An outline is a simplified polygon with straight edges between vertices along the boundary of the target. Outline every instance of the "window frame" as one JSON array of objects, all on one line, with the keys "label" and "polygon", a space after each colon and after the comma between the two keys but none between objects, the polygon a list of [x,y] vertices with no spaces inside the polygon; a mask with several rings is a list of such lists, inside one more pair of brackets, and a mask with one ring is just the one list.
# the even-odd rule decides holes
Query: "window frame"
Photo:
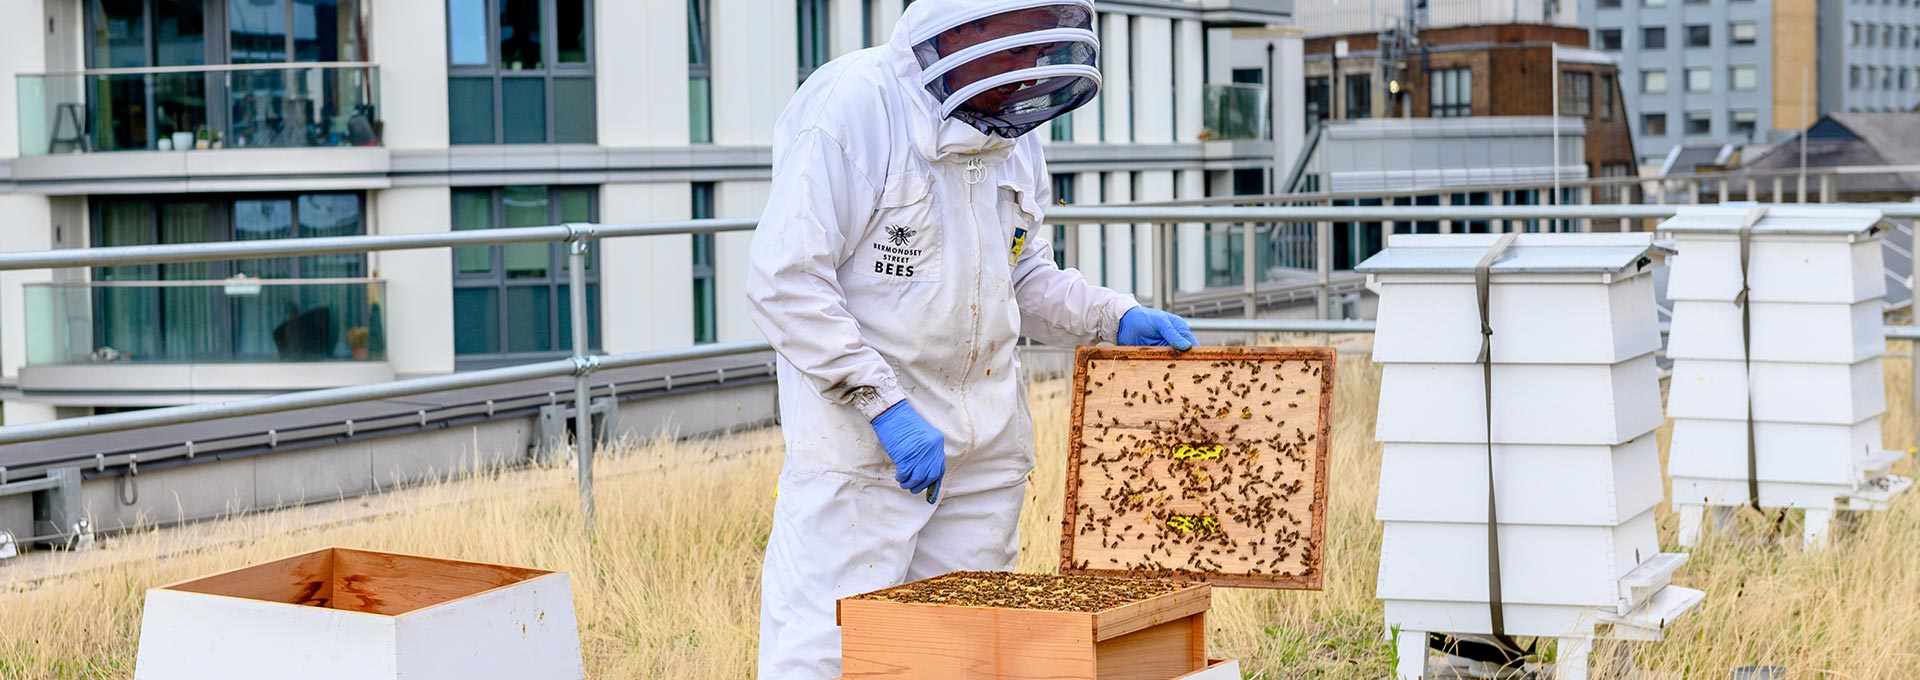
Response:
[{"label": "window frame", "polygon": [[1560,72],[1560,115],[1564,116],[1591,117],[1594,112],[1593,85],[1594,79],[1592,73],[1584,71],[1564,71]]},{"label": "window frame", "polygon": [[[464,273],[459,270],[456,250],[451,274],[451,287],[456,298],[461,290],[486,289],[497,291],[494,297],[496,322],[494,351],[462,353],[455,347],[454,356],[457,371],[487,368],[572,355],[572,349],[562,347],[571,340],[571,316],[563,314],[562,305],[571,303],[560,289],[570,284],[568,247],[566,243],[547,242],[521,245],[546,245],[548,255],[545,277],[508,278],[505,267],[505,245],[469,246],[488,250],[490,269],[484,273]],[[550,351],[509,351],[506,347],[513,319],[506,312],[510,303],[508,289],[529,287],[546,288]],[[450,205],[457,195],[484,192],[488,195],[488,226],[473,231],[505,228],[504,191],[509,188],[536,187],[546,190],[548,198],[548,224],[559,224],[560,203],[552,198],[556,190],[582,192],[587,198],[588,222],[598,221],[600,206],[599,186],[584,184],[528,184],[454,187],[449,195]],[[594,304],[601,279],[598,242],[590,242],[585,282],[588,287],[589,352],[599,352],[603,343],[600,320],[600,305]],[[456,329],[459,325],[457,303],[454,310]]]},{"label": "window frame", "polygon": [[[452,82],[459,79],[486,79],[490,82],[492,142],[454,141],[453,116],[449,115],[448,142],[450,146],[569,144],[598,144],[596,39],[594,2],[590,0],[531,0],[540,4],[542,69],[507,70],[501,64],[499,15],[501,3],[509,0],[474,0],[484,6],[486,33],[486,64],[454,64],[452,32],[454,24],[453,5],[447,2],[443,13],[448,33],[444,55],[450,91]],[[537,80],[543,85],[544,126],[542,141],[505,142],[504,85],[507,80]],[[559,109],[554,86],[556,80],[585,80],[593,98],[583,110],[589,121],[587,139],[561,142],[557,138],[557,113]],[[585,29],[583,38],[584,62],[562,63],[559,59],[557,4],[566,1],[580,1]],[[449,96],[449,107],[457,105]]]},{"label": "window frame", "polygon": [[[1713,48],[1712,24],[1690,24],[1684,26],[1685,32],[1685,48]],[[1696,42],[1703,30],[1705,34],[1704,42]]]},{"label": "window frame", "polygon": [[1434,118],[1455,117],[1471,117],[1473,113],[1473,69],[1465,67],[1455,67],[1430,71],[1429,83],[1429,116]]},{"label": "window frame", "polygon": [[[1658,112],[1642,112],[1641,117],[1641,136],[1664,137],[1669,135],[1668,114],[1662,110]],[[1657,120],[1659,124],[1659,132],[1650,131],[1650,124]]]},{"label": "window frame", "polygon": [[[1758,44],[1760,36],[1758,23],[1750,20],[1740,20],[1729,23],[1728,32],[1728,41],[1730,46],[1754,46]],[[1752,34],[1744,39],[1740,35],[1742,26],[1751,28]]]},{"label": "window frame", "polygon": [[[1664,50],[1668,48],[1667,31],[1666,26],[1642,27],[1640,48],[1644,50]],[[1653,36],[1658,36],[1659,45],[1653,45]]]},{"label": "window frame", "polygon": [[[1744,136],[1747,140],[1752,141],[1757,137],[1759,128],[1758,121],[1758,111],[1753,109],[1730,110],[1728,116],[1728,134],[1735,137]],[[1743,123],[1740,118],[1744,115],[1752,118]],[[1746,129],[1742,130],[1743,124]]]},{"label": "window frame", "polygon": [[[1605,28],[1596,30],[1595,37],[1596,47],[1604,51],[1611,51],[1616,52],[1624,50],[1624,31],[1619,28]],[[1612,39],[1610,45],[1608,38]]]},{"label": "window frame", "polygon": [[[1687,111],[1683,118],[1683,136],[1712,136],[1712,121],[1713,117],[1711,111]],[[1699,121],[1705,121],[1706,127],[1704,131],[1694,132],[1693,125]]]},{"label": "window frame", "polygon": [[[717,285],[715,248],[718,242],[715,233],[691,234],[690,251],[693,305],[692,334],[694,344],[710,344],[718,341],[717,328]],[[709,219],[714,217],[717,183],[712,181],[690,183],[690,214],[693,219]],[[709,293],[704,299],[701,294],[703,284]]]},{"label": "window frame", "polygon": [[[701,145],[714,143],[712,108],[713,97],[712,58],[711,0],[687,0],[689,41],[688,66],[689,101],[689,121],[688,138],[690,144]],[[705,83],[705,89],[696,97],[694,83]]]},{"label": "window frame", "polygon": [[797,83],[804,83],[812,73],[833,58],[831,46],[833,1],[829,0],[796,0],[796,53]]},{"label": "window frame", "polygon": [[[1671,92],[1670,80],[1667,76],[1667,69],[1663,68],[1642,69],[1640,80],[1640,91],[1644,94],[1662,95]],[[1657,75],[1661,86],[1658,90],[1650,89],[1650,83],[1653,75]]]},{"label": "window frame", "polygon": [[[1684,68],[1684,92],[1693,94],[1710,93],[1714,91],[1713,78],[1713,70],[1711,66],[1692,66]],[[1700,75],[1704,79],[1704,83],[1696,87],[1696,75]]]},{"label": "window frame", "polygon": [[[1759,84],[1759,74],[1757,66],[1749,64],[1745,65],[1738,64],[1729,66],[1728,75],[1729,73],[1728,86],[1729,90],[1742,92],[1757,91]],[[1742,88],[1740,74],[1744,72],[1752,77],[1746,86]]]}]

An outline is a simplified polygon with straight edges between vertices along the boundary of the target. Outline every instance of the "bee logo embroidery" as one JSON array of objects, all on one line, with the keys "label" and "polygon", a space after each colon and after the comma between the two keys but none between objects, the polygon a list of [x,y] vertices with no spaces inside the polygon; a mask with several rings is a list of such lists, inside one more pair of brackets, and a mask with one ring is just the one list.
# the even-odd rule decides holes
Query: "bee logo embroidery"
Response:
[{"label": "bee logo embroidery", "polygon": [[1009,263],[1010,267],[1016,266],[1020,256],[1023,251],[1028,232],[1026,228],[1022,227],[1016,227],[1013,234],[1012,244],[1010,248]]},{"label": "bee logo embroidery", "polygon": [[902,247],[906,246],[917,232],[914,230],[904,225],[889,225],[885,227],[886,236],[890,243],[896,247]]}]

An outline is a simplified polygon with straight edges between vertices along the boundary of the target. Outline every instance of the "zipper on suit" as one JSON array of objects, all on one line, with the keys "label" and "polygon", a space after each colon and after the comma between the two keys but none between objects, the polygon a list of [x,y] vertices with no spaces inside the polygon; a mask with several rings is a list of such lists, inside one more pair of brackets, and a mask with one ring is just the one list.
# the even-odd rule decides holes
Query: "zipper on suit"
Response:
[{"label": "zipper on suit", "polygon": [[[980,335],[983,311],[981,307],[981,289],[984,273],[984,258],[987,251],[983,249],[980,255],[980,262],[976,262],[973,287],[969,300],[972,324],[969,340],[971,344],[967,363],[963,370],[960,385],[961,398],[959,402],[969,431],[968,441],[973,442],[977,437],[971,412],[966,394],[972,382],[972,373],[982,351]],[[984,162],[976,156],[968,159],[964,167],[964,183],[963,190],[969,223],[973,227],[972,234],[976,249],[980,249],[981,230],[976,211],[974,192],[976,186],[982,183],[986,174]]]}]

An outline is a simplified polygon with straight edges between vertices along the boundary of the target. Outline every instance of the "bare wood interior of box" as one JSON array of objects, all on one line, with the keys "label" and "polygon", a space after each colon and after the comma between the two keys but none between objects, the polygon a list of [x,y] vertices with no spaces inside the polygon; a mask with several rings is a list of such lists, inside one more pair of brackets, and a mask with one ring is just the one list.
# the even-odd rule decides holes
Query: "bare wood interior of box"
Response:
[{"label": "bare wood interior of box", "polygon": [[1210,586],[1149,579],[1015,574],[996,572],[960,572],[840,600],[837,619],[843,634],[843,666],[848,678],[952,678],[1004,680],[1168,680],[1205,666],[1205,613],[1210,604]]},{"label": "bare wood interior of box", "polygon": [[1152,576],[1201,580],[1217,585],[1313,589],[1319,587],[1335,353],[1329,348],[1199,348],[1178,354],[1164,348],[1082,348],[1077,355],[1062,545],[1062,573]]},{"label": "bare wood interior of box", "polygon": [[397,615],[553,573],[542,570],[341,548],[329,548],[171,585],[165,589],[386,615]]}]

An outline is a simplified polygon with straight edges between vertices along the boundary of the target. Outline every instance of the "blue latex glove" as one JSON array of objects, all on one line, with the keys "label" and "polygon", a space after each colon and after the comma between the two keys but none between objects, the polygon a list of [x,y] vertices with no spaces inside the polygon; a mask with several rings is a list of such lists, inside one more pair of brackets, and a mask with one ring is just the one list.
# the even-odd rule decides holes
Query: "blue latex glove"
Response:
[{"label": "blue latex glove", "polygon": [[902,399],[873,419],[872,424],[883,447],[896,466],[896,480],[903,488],[915,493],[928,490],[928,503],[935,501],[939,482],[945,474],[944,435],[931,425],[906,401]]},{"label": "blue latex glove", "polygon": [[1135,307],[1122,315],[1115,338],[1118,344],[1128,346],[1170,346],[1179,351],[1186,351],[1196,345],[1196,340],[1186,320],[1174,314],[1146,307]]}]

